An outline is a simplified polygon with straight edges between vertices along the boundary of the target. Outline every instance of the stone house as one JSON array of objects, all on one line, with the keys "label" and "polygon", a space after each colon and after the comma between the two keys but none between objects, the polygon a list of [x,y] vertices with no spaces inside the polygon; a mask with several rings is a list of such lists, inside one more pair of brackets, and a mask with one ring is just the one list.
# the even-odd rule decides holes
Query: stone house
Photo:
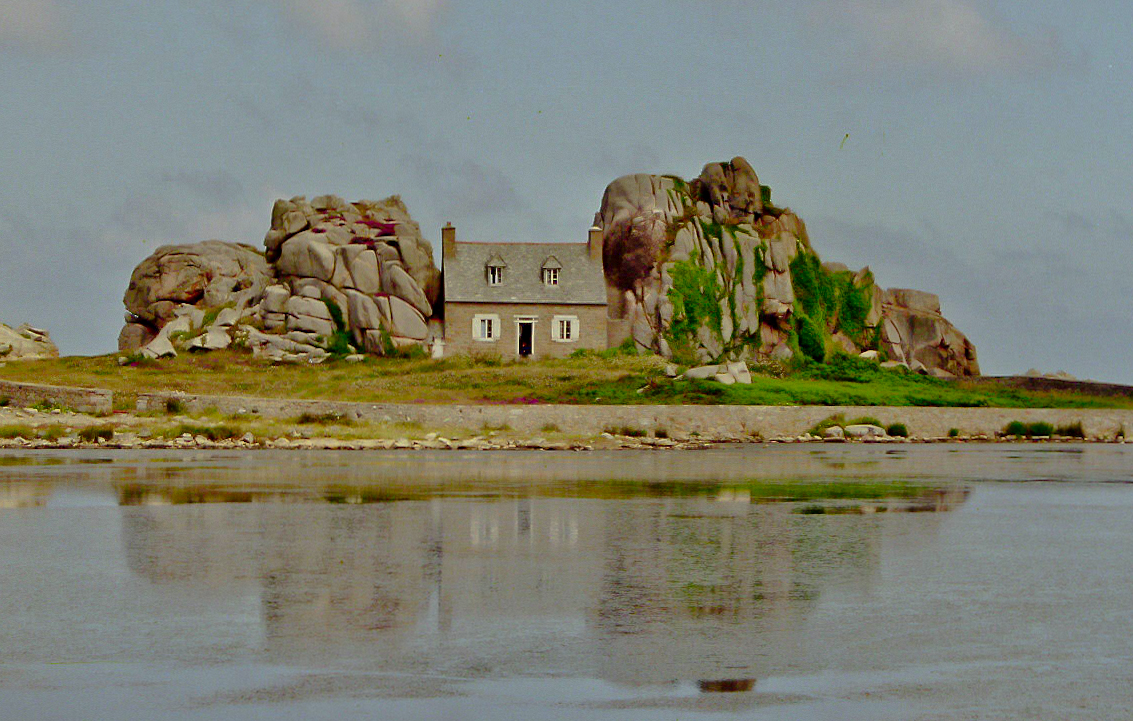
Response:
[{"label": "stone house", "polygon": [[592,227],[586,243],[563,243],[457,242],[455,228],[449,223],[442,230],[444,333],[443,355],[491,352],[506,357],[550,358],[567,356],[577,349],[605,349],[607,345],[607,296],[602,257],[602,231]]}]

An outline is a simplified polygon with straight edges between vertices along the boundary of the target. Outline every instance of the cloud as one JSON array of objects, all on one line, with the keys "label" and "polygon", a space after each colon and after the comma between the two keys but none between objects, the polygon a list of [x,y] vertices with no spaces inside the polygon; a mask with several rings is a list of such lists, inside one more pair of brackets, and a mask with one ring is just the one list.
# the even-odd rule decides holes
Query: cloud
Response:
[{"label": "cloud", "polygon": [[37,51],[48,51],[64,47],[68,40],[68,25],[64,12],[55,0],[1,0],[0,5],[0,49],[7,48]]},{"label": "cloud", "polygon": [[1069,55],[1054,32],[1023,34],[1012,29],[1004,20],[972,0],[821,0],[805,14],[809,24],[833,34],[852,65],[867,72],[900,69],[966,75],[1011,74],[1048,69],[1066,62]]},{"label": "cloud", "polygon": [[206,171],[176,170],[163,172],[161,176],[162,182],[181,188],[198,197],[219,206],[226,206],[238,200],[243,193],[243,188],[240,182],[227,171],[221,170],[212,172]]},{"label": "cloud", "polygon": [[355,49],[360,46],[385,41],[406,40],[417,42],[428,39],[432,33],[436,22],[444,8],[446,0],[272,0],[296,26],[311,34],[319,41],[335,49]]},{"label": "cloud", "polygon": [[526,206],[510,178],[497,168],[486,166],[470,160],[439,160],[421,155],[404,155],[398,161],[425,191],[436,197],[443,198],[446,211],[469,216],[524,210]]}]

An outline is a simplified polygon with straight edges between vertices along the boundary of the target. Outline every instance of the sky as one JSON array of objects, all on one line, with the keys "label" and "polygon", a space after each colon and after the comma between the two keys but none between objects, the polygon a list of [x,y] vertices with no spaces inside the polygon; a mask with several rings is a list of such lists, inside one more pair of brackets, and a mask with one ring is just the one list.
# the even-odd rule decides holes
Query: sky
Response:
[{"label": "sky", "polygon": [[332,193],[354,200],[399,194],[436,247],[443,223],[453,221],[462,240],[581,241],[607,184],[625,173],[667,173],[694,178],[705,163],[745,156],[775,197],[803,217],[822,259],[871,266],[880,285],[938,292],[945,315],[975,342],[984,374],[1065,370],[1079,377],[1133,384],[1133,208],[1129,203],[1133,181],[1133,5],[1115,0],[1003,2],[988,0],[548,0],[537,3],[449,0],[117,0],[0,0],[0,312],[0,322],[46,327],[64,354],[112,353],[122,321],[122,296],[133,268],[159,245],[217,239],[261,245],[274,198]]}]

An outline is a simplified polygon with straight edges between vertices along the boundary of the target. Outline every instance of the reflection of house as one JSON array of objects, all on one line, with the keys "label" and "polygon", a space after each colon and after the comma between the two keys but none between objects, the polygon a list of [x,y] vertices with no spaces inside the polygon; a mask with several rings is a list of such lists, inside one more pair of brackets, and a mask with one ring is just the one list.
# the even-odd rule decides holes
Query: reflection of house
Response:
[{"label": "reflection of house", "polygon": [[456,242],[455,229],[450,223],[442,229],[445,332],[445,354],[488,352],[507,357],[563,357],[580,348],[601,349],[607,348],[607,302],[602,260],[602,232],[592,227],[587,243],[500,243]]}]

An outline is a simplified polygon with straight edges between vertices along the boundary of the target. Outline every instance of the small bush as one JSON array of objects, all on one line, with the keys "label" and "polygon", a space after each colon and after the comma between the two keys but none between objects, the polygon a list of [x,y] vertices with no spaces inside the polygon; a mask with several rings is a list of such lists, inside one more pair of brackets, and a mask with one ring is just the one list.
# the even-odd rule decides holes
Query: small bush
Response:
[{"label": "small bush", "polygon": [[890,436],[903,438],[908,437],[908,430],[904,423],[892,423],[886,429],[886,433]]},{"label": "small bush", "polygon": [[1029,424],[1027,428],[1027,435],[1030,437],[1043,436],[1048,437],[1053,436],[1055,430],[1053,425],[1049,423],[1040,421]]},{"label": "small bush", "polygon": [[961,434],[958,428],[953,427],[949,429],[947,434],[949,438],[956,438]]},{"label": "small bush", "polygon": [[176,399],[171,398],[166,400],[165,407],[167,413],[171,415],[183,414],[185,410],[183,403]]},{"label": "small bush", "polygon": [[299,424],[341,425],[353,425],[353,420],[341,414],[337,413],[314,414],[308,412],[304,412],[295,420]]},{"label": "small bush", "polygon": [[613,435],[617,435],[629,437],[644,437],[647,433],[640,429],[628,426],[623,426],[619,427],[606,427],[603,432]]},{"label": "small bush", "polygon": [[12,439],[19,438],[30,439],[36,436],[34,429],[26,425],[7,425],[5,426],[0,426],[0,439]]},{"label": "small bush", "polygon": [[50,412],[54,410],[66,410],[66,408],[60,404],[49,400],[43,400],[32,405],[31,407],[41,412]]},{"label": "small bush", "polygon": [[44,429],[40,433],[40,437],[49,441],[54,442],[66,435],[65,430],[61,425],[53,424]]},{"label": "small bush", "polygon": [[0,407],[8,407],[10,404],[10,398],[6,397],[0,397]]},{"label": "small bush", "polygon": [[240,437],[245,433],[241,427],[229,424],[223,424],[215,426],[208,426],[189,424],[180,424],[170,435],[175,437],[187,434],[194,436],[201,436],[211,441],[227,440]]},{"label": "small bush", "polygon": [[114,429],[110,426],[91,426],[86,428],[81,429],[78,434],[79,438],[84,442],[93,443],[99,440],[111,440],[114,435]]},{"label": "small bush", "polygon": [[660,439],[669,439],[669,433],[667,429],[663,428],[658,428],[654,430],[654,437]]},{"label": "small bush", "polygon": [[822,363],[825,359],[825,345],[822,333],[816,323],[805,315],[799,315],[796,320],[799,348],[805,356],[817,363]]},{"label": "small bush", "polygon": [[1084,439],[1085,437],[1085,433],[1081,421],[1078,421],[1072,424],[1062,425],[1055,427],[1054,434],[1058,436],[1069,437]]},{"label": "small bush", "polygon": [[843,414],[835,414],[821,421],[810,429],[808,434],[821,437],[824,436],[826,430],[834,426],[843,427],[847,424]]},{"label": "small bush", "polygon": [[1009,436],[1027,436],[1027,425],[1018,420],[1008,423],[1003,432],[1004,435]]}]

